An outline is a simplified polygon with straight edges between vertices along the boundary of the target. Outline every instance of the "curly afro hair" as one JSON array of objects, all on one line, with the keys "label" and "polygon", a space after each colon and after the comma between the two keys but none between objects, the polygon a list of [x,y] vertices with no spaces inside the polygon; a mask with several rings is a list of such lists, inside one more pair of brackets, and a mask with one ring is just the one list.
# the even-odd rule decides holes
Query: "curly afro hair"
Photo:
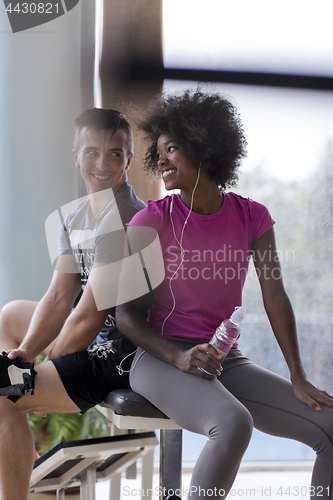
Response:
[{"label": "curly afro hair", "polygon": [[205,94],[199,90],[193,91],[188,90],[180,95],[159,95],[152,101],[144,118],[140,121],[139,126],[145,133],[150,145],[145,156],[145,169],[150,172],[157,172],[157,140],[161,134],[167,134],[183,146],[186,156],[198,167],[208,173],[210,179],[215,181],[222,190],[228,187],[235,186],[238,178],[237,170],[242,160],[246,155],[246,148],[247,144],[242,125],[238,112],[234,105],[219,94]]}]

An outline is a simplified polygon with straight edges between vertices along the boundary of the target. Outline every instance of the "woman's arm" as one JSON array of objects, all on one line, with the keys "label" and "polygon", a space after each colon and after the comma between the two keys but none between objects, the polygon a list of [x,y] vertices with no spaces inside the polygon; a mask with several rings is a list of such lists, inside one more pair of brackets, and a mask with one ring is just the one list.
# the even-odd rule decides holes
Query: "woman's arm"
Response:
[{"label": "woman's arm", "polygon": [[273,227],[252,245],[254,263],[259,280],[263,298],[264,306],[275,336],[289,368],[295,396],[315,410],[321,410],[319,403],[324,403],[333,407],[333,398],[324,391],[317,389],[308,381],[301,361],[297,336],[295,319],[291,304],[284,288],[282,277],[281,268],[277,253]]},{"label": "woman's arm", "polygon": [[[208,379],[214,379],[221,374],[221,366],[218,362],[207,355],[207,352],[219,359],[221,356],[217,350],[211,344],[200,344],[188,350],[184,350],[172,342],[162,337],[154,331],[152,327],[144,320],[140,314],[148,300],[148,295],[117,307],[116,312],[117,328],[126,336],[144,350],[157,358],[174,366],[184,372],[191,373],[197,376]],[[199,367],[204,369],[210,374],[202,372],[198,369]]]}]

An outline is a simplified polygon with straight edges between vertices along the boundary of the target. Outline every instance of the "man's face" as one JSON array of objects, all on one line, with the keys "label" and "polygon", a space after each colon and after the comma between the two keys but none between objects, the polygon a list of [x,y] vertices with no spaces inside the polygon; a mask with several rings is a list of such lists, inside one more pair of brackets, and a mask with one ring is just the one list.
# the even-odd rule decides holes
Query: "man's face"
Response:
[{"label": "man's face", "polygon": [[80,170],[87,189],[88,194],[111,188],[116,192],[119,188],[127,179],[127,171],[130,166],[132,160],[133,154],[128,154],[128,140],[126,131],[119,128],[113,136],[113,129],[103,129],[98,131],[94,128],[83,128],[79,134],[77,151],[73,151],[75,163]]}]

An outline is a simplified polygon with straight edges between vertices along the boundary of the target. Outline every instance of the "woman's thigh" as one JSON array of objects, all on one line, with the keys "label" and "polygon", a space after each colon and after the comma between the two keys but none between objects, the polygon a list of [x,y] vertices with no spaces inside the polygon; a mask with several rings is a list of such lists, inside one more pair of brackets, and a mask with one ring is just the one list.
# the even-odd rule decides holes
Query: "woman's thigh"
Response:
[{"label": "woman's thigh", "polygon": [[238,425],[246,425],[246,429],[252,426],[252,420],[248,412],[240,402],[217,380],[209,380],[190,374],[182,372],[174,366],[159,360],[145,352],[138,360],[139,351],[134,361],[130,377],[130,383],[133,390],[146,398],[178,424],[188,430],[209,436],[214,428],[223,428],[227,431]]},{"label": "woman's thigh", "polygon": [[333,408],[321,404],[321,411],[316,411],[297,399],[293,392],[292,385],[288,380],[251,363],[235,366],[220,377],[222,383],[251,413],[256,428],[271,435],[293,439],[310,446],[317,454],[312,477],[312,498],[332,498],[333,488]]},{"label": "woman's thigh", "polygon": [[280,376],[250,362],[235,367],[221,374],[220,380],[226,389],[232,393],[251,413],[256,428],[264,432],[272,435],[294,439],[309,445],[315,449],[316,442],[325,435],[333,443],[333,409],[323,404],[321,411],[316,411],[296,398],[290,381]]}]

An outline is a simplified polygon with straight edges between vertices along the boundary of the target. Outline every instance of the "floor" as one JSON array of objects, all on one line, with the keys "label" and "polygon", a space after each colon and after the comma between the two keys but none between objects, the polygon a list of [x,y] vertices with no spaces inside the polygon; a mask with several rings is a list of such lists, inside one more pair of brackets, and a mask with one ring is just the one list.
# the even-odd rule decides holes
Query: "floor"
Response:
[{"label": "floor", "polygon": [[[312,464],[308,463],[285,462],[254,464],[250,463],[242,465],[229,496],[232,497],[257,500],[261,499],[278,500],[284,500],[309,498],[311,492],[310,488],[311,472]],[[140,483],[139,478],[135,480],[128,480],[123,477],[122,481],[121,496],[121,500],[132,499],[137,498],[141,500],[145,497],[140,489]],[[96,500],[109,500],[109,486],[108,482],[99,482],[96,486]],[[183,472],[183,485],[181,493],[181,498],[186,499],[191,475],[191,467],[185,466]],[[29,495],[29,500],[51,500],[57,496],[41,493]],[[158,494],[159,490],[158,481],[158,475],[155,471],[153,482],[153,500],[158,500]],[[66,495],[66,499],[71,500],[80,500],[80,495]],[[211,496],[212,492],[208,492],[207,496]]]}]

